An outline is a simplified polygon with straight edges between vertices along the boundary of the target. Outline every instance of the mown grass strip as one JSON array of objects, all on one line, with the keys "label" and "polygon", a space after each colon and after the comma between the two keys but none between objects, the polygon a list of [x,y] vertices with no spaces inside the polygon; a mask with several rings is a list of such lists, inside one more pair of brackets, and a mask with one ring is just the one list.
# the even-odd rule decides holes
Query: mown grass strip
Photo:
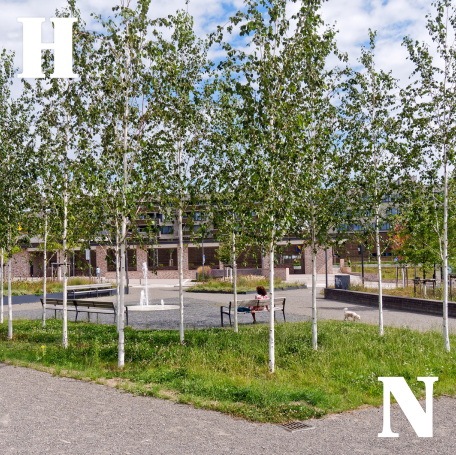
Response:
[{"label": "mown grass strip", "polygon": [[[436,376],[440,379],[435,385],[435,395],[455,395],[456,362],[453,354],[444,352],[441,333],[437,332],[419,332],[406,329],[386,328],[384,337],[379,337],[375,326],[348,322],[330,321],[319,322],[319,349],[315,352],[311,347],[311,323],[279,324],[276,329],[276,373],[272,376],[268,371],[268,326],[242,327],[237,335],[230,329],[193,330],[186,332],[186,345],[180,345],[178,332],[151,330],[138,331],[126,327],[126,368],[121,371],[117,369],[117,335],[115,326],[80,323],[69,323],[70,347],[66,350],[61,347],[61,320],[49,320],[45,329],[41,328],[40,321],[17,320],[15,324],[14,340],[7,341],[7,324],[0,325],[0,360],[37,368],[51,368],[54,373],[101,382],[112,380],[121,387],[138,394],[167,398],[251,420],[276,423],[310,418],[357,408],[363,405],[380,405],[382,401],[382,387],[377,378],[381,376],[404,376],[417,397],[424,396],[423,383],[417,381],[417,376]],[[456,340],[452,335],[453,346]]]}]

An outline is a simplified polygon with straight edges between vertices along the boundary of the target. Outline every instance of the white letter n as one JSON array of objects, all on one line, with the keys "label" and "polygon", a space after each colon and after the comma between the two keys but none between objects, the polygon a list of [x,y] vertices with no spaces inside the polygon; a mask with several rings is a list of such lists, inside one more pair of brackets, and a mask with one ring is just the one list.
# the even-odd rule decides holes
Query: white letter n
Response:
[{"label": "white letter n", "polygon": [[54,49],[54,72],[51,78],[78,78],[77,74],[74,74],[72,69],[73,57],[72,24],[78,20],[75,18],[51,18],[51,21],[54,25],[54,43],[41,43],[41,24],[46,20],[43,18],[18,18],[17,20],[23,23],[23,72],[16,77],[29,78],[44,78],[41,68],[41,49]]},{"label": "white letter n", "polygon": [[433,437],[433,383],[439,380],[435,377],[418,377],[417,380],[425,382],[426,400],[426,411],[425,413],[403,377],[379,377],[378,380],[383,382],[383,431],[377,435],[380,437],[399,437],[398,433],[391,432],[390,411],[390,393],[392,393],[416,433],[420,437]]}]

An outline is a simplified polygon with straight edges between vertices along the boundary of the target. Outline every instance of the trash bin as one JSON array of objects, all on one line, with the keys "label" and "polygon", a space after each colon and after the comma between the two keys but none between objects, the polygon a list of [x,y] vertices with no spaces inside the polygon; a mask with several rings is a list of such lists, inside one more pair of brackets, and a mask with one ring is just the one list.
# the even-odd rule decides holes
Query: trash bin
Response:
[{"label": "trash bin", "polygon": [[338,289],[348,290],[350,285],[350,275],[335,275],[335,288]]}]

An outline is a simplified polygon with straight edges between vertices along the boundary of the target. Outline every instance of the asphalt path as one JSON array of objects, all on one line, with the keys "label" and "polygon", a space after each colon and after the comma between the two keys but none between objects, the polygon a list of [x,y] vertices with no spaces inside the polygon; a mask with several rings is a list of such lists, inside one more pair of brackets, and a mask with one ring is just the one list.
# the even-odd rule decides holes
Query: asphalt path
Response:
[{"label": "asphalt path", "polygon": [[[164,400],[134,396],[106,386],[65,378],[54,377],[46,373],[0,364],[0,454],[199,454],[211,453],[254,454],[286,454],[290,453],[309,454],[444,454],[455,453],[456,400],[449,397],[434,400],[434,438],[418,438],[397,404],[392,407],[392,430],[400,434],[399,438],[377,438],[382,429],[383,408],[370,408],[310,421],[314,429],[293,433],[288,432],[279,426],[251,423],[215,412],[198,409]],[[385,309],[385,326],[406,326],[420,330],[441,329],[441,317]],[[318,295],[319,319],[342,319],[345,305],[360,314],[363,322],[376,324],[379,312],[374,308],[326,300]],[[287,313],[306,317],[311,315],[311,290],[295,290],[276,294],[287,297]],[[189,306],[193,300],[204,301],[216,305],[227,303],[232,297],[228,295],[198,294],[185,294]],[[28,314],[39,316],[40,305],[14,305],[14,319]],[[158,303],[160,299],[175,299],[177,290],[172,288],[153,289],[152,303]],[[137,289],[126,298],[130,303],[134,303],[141,289]],[[450,319],[451,332],[456,332],[456,319]]]},{"label": "asphalt path", "polygon": [[315,429],[291,433],[276,425],[251,423],[215,412],[198,409],[164,400],[134,396],[106,386],[60,377],[29,369],[0,364],[0,454],[7,454],[159,454],[408,454],[456,454],[454,429],[456,425],[456,400],[446,397],[434,401],[434,437],[419,439],[399,408],[395,405],[391,410],[392,431],[400,433],[398,438],[377,438],[382,429],[382,408],[370,408],[308,421]]}]

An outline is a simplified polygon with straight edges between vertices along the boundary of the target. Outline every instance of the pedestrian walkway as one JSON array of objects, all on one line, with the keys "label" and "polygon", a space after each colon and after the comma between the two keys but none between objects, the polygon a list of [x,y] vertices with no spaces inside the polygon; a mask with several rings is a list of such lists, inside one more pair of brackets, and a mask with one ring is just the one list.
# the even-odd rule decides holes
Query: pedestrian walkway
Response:
[{"label": "pedestrian walkway", "polygon": [[278,425],[251,423],[215,412],[198,409],[165,400],[134,396],[106,386],[59,377],[29,369],[0,364],[0,451],[1,455],[18,454],[95,454],[99,455],[192,454],[355,454],[449,454],[456,453],[454,430],[456,423],[456,400],[449,398],[434,400],[434,438],[418,438],[400,409],[393,407],[391,411],[392,430],[399,433],[399,438],[384,439],[377,436],[382,430],[382,408],[372,408],[331,416],[324,419],[307,421],[316,428],[291,434]]}]

